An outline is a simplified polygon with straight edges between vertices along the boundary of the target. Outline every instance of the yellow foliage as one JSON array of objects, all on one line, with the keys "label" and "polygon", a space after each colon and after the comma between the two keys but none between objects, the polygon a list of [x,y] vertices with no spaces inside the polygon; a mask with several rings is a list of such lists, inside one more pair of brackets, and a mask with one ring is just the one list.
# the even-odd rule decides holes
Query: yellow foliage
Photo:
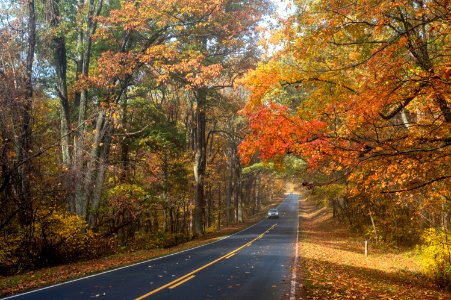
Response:
[{"label": "yellow foliage", "polygon": [[434,278],[437,283],[442,286],[448,286],[451,282],[451,234],[442,228],[428,228],[423,235],[424,245],[421,250],[422,258],[422,262],[428,275]]},{"label": "yellow foliage", "polygon": [[25,227],[7,233],[0,238],[0,272],[5,274],[10,273],[14,273],[25,269],[37,267],[42,265],[63,263],[73,261],[86,256],[86,253],[92,254],[91,251],[87,251],[92,245],[94,238],[94,233],[88,229],[85,221],[79,216],[73,215],[66,211],[52,208],[45,208],[36,212],[35,217],[35,221],[29,228]]}]

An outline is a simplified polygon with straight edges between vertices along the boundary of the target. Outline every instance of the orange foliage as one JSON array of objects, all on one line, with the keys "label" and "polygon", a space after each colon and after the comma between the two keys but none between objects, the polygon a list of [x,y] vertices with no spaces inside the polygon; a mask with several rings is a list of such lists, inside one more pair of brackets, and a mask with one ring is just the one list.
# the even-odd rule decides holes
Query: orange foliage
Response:
[{"label": "orange foliage", "polygon": [[[263,159],[277,159],[290,152],[308,160],[311,166],[330,172],[342,172],[355,194],[363,193],[377,197],[384,194],[408,192],[404,199],[414,201],[427,196],[440,202],[450,198],[451,160],[450,146],[451,130],[451,85],[449,80],[450,50],[449,3],[445,1],[424,2],[398,1],[343,1],[323,0],[308,4],[299,1],[299,11],[276,36],[283,41],[284,48],[269,61],[248,74],[243,84],[252,92],[245,112],[249,117],[251,133],[240,147],[243,161],[248,162],[256,152]],[[271,101],[286,103],[287,107],[275,106]]]},{"label": "orange foliage", "polygon": [[211,85],[217,82],[223,72],[223,62],[216,61],[215,44],[232,49],[242,47],[247,42],[242,38],[247,35],[251,36],[253,27],[262,16],[267,4],[266,0],[240,2],[239,8],[233,0],[170,0],[166,1],[146,0],[140,2],[130,1],[123,2],[119,9],[112,10],[109,17],[99,17],[100,28],[96,36],[96,41],[104,41],[119,50],[104,52],[97,62],[98,68],[89,80],[91,85],[102,88],[111,89],[121,81],[127,81],[141,66],[150,69],[159,83],[175,78],[189,89],[194,88],[200,88]]}]

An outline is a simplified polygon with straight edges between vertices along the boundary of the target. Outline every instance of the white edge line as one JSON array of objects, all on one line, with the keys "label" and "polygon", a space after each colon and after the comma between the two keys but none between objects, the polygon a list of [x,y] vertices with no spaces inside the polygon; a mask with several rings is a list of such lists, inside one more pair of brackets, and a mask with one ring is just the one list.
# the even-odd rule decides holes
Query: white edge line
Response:
[{"label": "white edge line", "polygon": [[0,298],[0,300],[4,300],[11,299],[22,296],[34,293],[40,291],[52,288],[71,283],[98,276],[112,272],[143,264],[168,257],[176,255],[196,249],[210,245],[231,237],[238,234],[243,232],[263,222],[267,218],[263,218],[263,219],[256,223],[242,230],[230,235],[225,236],[215,241],[202,245],[180,251],[144,261],[125,266],[120,267],[98,273],[79,278],[60,283],[41,288],[22,293],[9,296],[5,298]]},{"label": "white edge line", "polygon": [[[297,216],[297,230],[296,239],[295,256],[293,265],[292,274],[291,287],[290,300],[295,300],[296,298],[296,287],[297,281],[296,283],[297,275],[297,264],[299,253],[299,209],[298,207]],[[298,197],[298,206],[299,204],[299,195]]]}]

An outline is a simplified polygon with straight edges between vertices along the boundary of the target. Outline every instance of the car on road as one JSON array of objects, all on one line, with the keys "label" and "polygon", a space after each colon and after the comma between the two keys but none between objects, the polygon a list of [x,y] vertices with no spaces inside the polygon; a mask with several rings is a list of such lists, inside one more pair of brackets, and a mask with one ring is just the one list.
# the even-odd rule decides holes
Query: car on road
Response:
[{"label": "car on road", "polygon": [[269,219],[274,218],[279,218],[279,214],[278,209],[274,208],[270,208],[272,209],[269,209],[268,214],[267,214]]}]

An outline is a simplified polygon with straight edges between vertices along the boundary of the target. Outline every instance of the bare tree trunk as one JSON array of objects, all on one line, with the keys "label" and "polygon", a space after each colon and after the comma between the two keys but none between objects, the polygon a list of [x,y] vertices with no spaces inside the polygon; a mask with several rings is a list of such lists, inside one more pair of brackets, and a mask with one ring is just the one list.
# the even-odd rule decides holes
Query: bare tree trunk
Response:
[{"label": "bare tree trunk", "polygon": [[261,179],[259,175],[258,174],[256,179],[255,186],[255,209],[254,214],[260,211],[261,202],[260,201],[260,183]]},{"label": "bare tree trunk", "polygon": [[206,102],[207,92],[204,88],[197,91],[196,97],[197,99],[196,116],[196,127],[195,148],[194,167],[195,189],[195,203],[193,221],[193,234],[197,236],[204,234],[204,222],[203,218],[205,206],[204,183],[204,179],[206,167],[206,141],[205,137],[206,129]]},{"label": "bare tree trunk", "polygon": [[[86,187],[91,184],[94,167],[97,163],[94,159],[98,157],[93,151],[98,148],[98,142],[94,141],[93,145],[91,155],[88,159],[87,176],[83,178],[85,162],[84,153],[84,149],[86,130],[86,113],[88,102],[88,91],[84,89],[80,92],[78,110],[77,132],[74,138],[74,156],[73,167],[76,177],[75,194],[73,207],[78,215],[87,218],[87,208],[90,206]],[[99,15],[103,4],[103,0],[99,0],[96,4],[94,0],[88,1],[88,14],[86,17],[86,22],[87,28],[85,32],[82,28],[79,32],[78,46],[82,45],[82,53],[79,53],[77,64],[77,76],[89,77],[89,68],[91,55],[92,39],[97,27],[97,22],[95,18]],[[100,112],[98,116],[96,127],[103,126],[104,118],[104,112]],[[83,9],[84,4],[84,0],[80,0],[79,5],[79,9]],[[99,133],[98,128],[96,128],[95,139],[99,140]]]},{"label": "bare tree trunk", "polygon": [[241,166],[239,160],[239,158],[236,147],[234,147],[232,152],[233,154],[232,158],[234,162],[233,165],[233,184],[234,188],[233,189],[235,212],[235,220],[238,222],[243,222],[243,212],[242,208],[241,189]]},{"label": "bare tree trunk", "polygon": [[[121,142],[121,159],[122,169],[120,175],[120,181],[123,182],[127,182],[128,171],[129,163],[129,151],[128,138],[125,136]],[[122,124],[122,128],[125,129],[127,128],[128,116],[127,108],[128,106],[128,101],[126,93],[124,96],[124,101],[122,107],[123,111]]]},{"label": "bare tree trunk", "polygon": [[[74,79],[79,80],[82,73],[83,65],[83,56],[84,58],[83,51],[84,41],[85,37],[83,25],[78,28],[78,32],[76,46],[76,75]],[[80,104],[80,98],[81,96],[79,91],[75,92],[74,102],[75,110],[78,112]],[[80,12],[84,9],[85,1],[83,0],[78,0],[77,11]],[[76,141],[76,136],[75,139]]]},{"label": "bare tree trunk", "polygon": [[220,230],[221,228],[221,207],[222,203],[221,202],[222,200],[221,185],[222,184],[218,183],[218,206],[217,210],[218,216],[218,228],[216,229]]},{"label": "bare tree trunk", "polygon": [[[96,177],[95,184],[92,188],[93,188],[93,192],[92,197],[90,202],[90,206],[88,222],[92,228],[96,225],[97,216],[100,205],[105,175],[107,168],[111,142],[111,138],[113,129],[112,120],[108,119],[106,126],[104,139],[102,139],[101,148],[100,154],[98,158],[98,164]],[[85,188],[90,188],[89,186]]]},{"label": "bare tree trunk", "polygon": [[183,205],[183,216],[182,231],[184,234],[188,234],[189,231],[187,223],[188,223],[187,218],[188,220],[187,216],[188,210],[187,205],[188,207],[187,203],[184,202]]},{"label": "bare tree trunk", "polygon": [[[65,40],[64,36],[55,35],[52,39],[51,43],[53,50],[55,73],[56,73],[57,81],[56,91],[60,101],[60,128],[62,161],[66,167],[70,167],[71,163],[70,150],[69,152],[70,128],[70,109],[68,97],[66,72],[67,68],[67,57]],[[61,15],[58,7],[60,3],[59,0],[48,0],[47,11],[50,21],[50,27],[55,30],[60,24]]]},{"label": "bare tree trunk", "polygon": [[112,136],[114,128],[113,120],[110,115],[103,111],[101,111],[97,119],[96,130],[93,146],[91,152],[91,156],[89,161],[83,189],[83,194],[82,198],[87,200],[84,203],[86,204],[85,209],[90,208],[86,211],[82,211],[87,215],[88,222],[91,228],[95,227],[98,210],[100,206],[101,195],[103,188],[105,174],[108,164],[108,160]]},{"label": "bare tree trunk", "polygon": [[20,165],[17,170],[18,174],[17,191],[18,189],[19,210],[18,214],[21,225],[26,226],[31,225],[33,218],[33,208],[31,188],[30,178],[32,171],[32,164],[28,161],[32,150],[32,114],[33,92],[32,77],[36,40],[36,25],[35,4],[34,0],[28,0],[27,6],[28,14],[27,34],[28,36],[28,46],[26,60],[26,65],[24,83],[25,94],[24,101],[21,113],[20,133],[17,142],[17,159]]},{"label": "bare tree trunk", "polygon": [[369,210],[369,214],[373,229],[374,234],[376,241],[380,241],[379,240],[378,236],[377,231],[373,217],[373,212],[372,214],[371,210]]},{"label": "bare tree trunk", "polygon": [[210,183],[208,186],[208,199],[207,204],[208,204],[207,208],[206,227],[207,228],[211,227],[212,224],[214,224],[214,218],[213,214],[214,210],[213,203],[213,197],[212,186]]},{"label": "bare tree trunk", "polygon": [[229,172],[227,178],[226,202],[226,224],[228,227],[231,222],[231,204],[232,200],[233,184],[233,159],[232,152],[228,151],[229,168]]},{"label": "bare tree trunk", "polygon": [[154,232],[158,232],[159,230],[160,225],[159,224],[158,210],[155,209],[152,214],[153,216],[153,222],[152,231]]}]

